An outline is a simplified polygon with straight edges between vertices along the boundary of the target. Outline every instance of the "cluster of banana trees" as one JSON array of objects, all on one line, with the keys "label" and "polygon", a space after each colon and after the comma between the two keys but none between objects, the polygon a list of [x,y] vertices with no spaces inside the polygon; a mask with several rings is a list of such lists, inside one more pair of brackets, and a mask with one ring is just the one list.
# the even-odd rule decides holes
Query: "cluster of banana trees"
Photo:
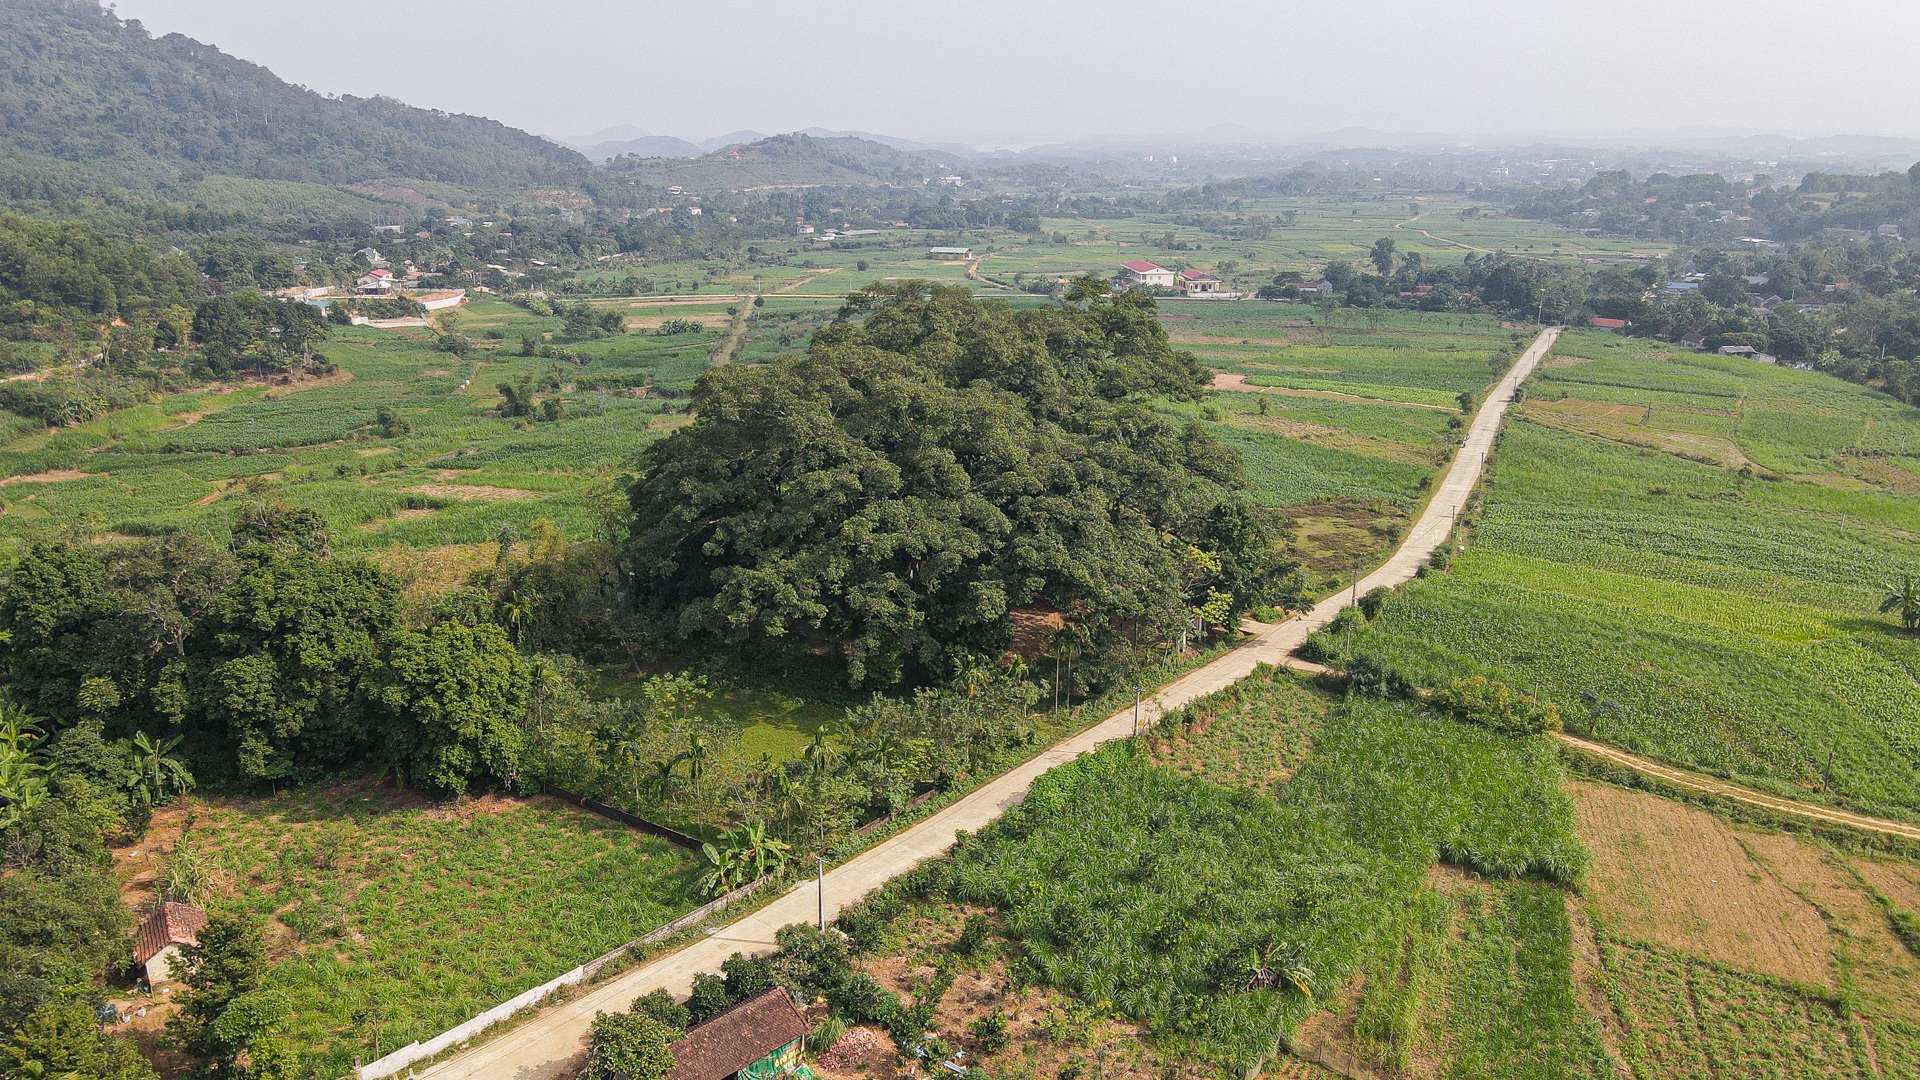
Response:
[{"label": "cluster of banana trees", "polygon": [[718,844],[704,843],[701,850],[707,862],[707,869],[700,884],[710,895],[718,897],[749,883],[782,872],[790,859],[790,845],[772,836],[763,824],[747,823],[723,833]]},{"label": "cluster of banana trees", "polygon": [[[11,703],[0,705],[0,831],[16,825],[49,797],[53,776],[45,755],[50,738],[42,722]],[[175,754],[182,740],[180,735],[156,740],[144,732],[136,732],[128,744],[128,768],[123,783],[131,804],[147,810],[163,804],[174,795],[193,789],[193,775]]]}]

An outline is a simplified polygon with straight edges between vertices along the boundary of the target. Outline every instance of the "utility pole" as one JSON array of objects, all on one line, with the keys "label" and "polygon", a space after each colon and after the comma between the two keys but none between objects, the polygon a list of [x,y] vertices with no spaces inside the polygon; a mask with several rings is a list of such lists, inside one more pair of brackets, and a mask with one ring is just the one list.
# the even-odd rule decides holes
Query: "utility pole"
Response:
[{"label": "utility pole", "polygon": [[818,873],[817,884],[818,906],[818,928],[823,933],[826,928],[824,906],[824,854],[816,855]]},{"label": "utility pole", "polygon": [[1141,731],[1141,701],[1142,689],[1136,685],[1133,689],[1135,694],[1135,698],[1133,732],[1134,736],[1138,737]]}]

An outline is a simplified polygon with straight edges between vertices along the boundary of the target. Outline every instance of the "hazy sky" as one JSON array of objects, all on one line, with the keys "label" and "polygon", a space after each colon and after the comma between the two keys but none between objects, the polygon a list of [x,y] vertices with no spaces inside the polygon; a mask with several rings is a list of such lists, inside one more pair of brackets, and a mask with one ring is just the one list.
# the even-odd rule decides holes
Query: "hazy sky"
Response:
[{"label": "hazy sky", "polygon": [[721,5],[690,0],[460,0],[456,3],[399,3],[371,0],[118,0],[120,15],[140,19],[155,33],[184,32],[322,92],[391,95],[413,104],[485,115],[544,134],[571,137],[616,124],[698,139],[745,128],[774,133],[813,125],[1011,145],[1083,135],[1156,134],[1233,122],[1276,133],[1327,131],[1353,124],[1394,131],[1608,134],[1697,126],[1801,136],[1848,133],[1920,136],[1919,4],[1909,0],[1179,0],[1074,2],[979,0],[934,4],[902,0],[739,0]]}]

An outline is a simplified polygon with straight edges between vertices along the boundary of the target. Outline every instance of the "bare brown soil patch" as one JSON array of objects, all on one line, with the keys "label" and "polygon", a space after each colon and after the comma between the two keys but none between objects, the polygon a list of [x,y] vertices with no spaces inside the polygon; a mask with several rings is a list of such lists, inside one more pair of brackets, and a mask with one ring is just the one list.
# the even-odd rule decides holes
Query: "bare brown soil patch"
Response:
[{"label": "bare brown soil patch", "polygon": [[1052,635],[1064,627],[1066,621],[1060,612],[1038,608],[1014,609],[1010,614],[1014,628],[1011,643],[1005,654],[1033,663],[1052,653]]},{"label": "bare brown soil patch", "polygon": [[1711,813],[1648,794],[1585,781],[1571,781],[1567,787],[1575,802],[1579,834],[1594,852],[1594,862],[1586,885],[1590,907],[1612,932],[1739,968],[1815,985],[1831,985],[1833,956],[1826,925],[1815,907],[1790,889],[1743,845],[1733,826]]},{"label": "bare brown soil patch", "polygon": [[437,482],[404,488],[402,492],[459,500],[482,501],[514,501],[537,498],[539,493],[527,490],[482,485],[442,483]]},{"label": "bare brown soil patch", "polygon": [[[1395,406],[1453,412],[1450,407],[1417,402],[1410,402],[1368,397],[1331,391],[1259,385],[1247,383],[1248,376],[1243,373],[1216,371],[1211,386],[1212,390],[1263,393],[1289,396],[1332,399],[1366,404]],[[1311,369],[1287,369],[1299,371]]]},{"label": "bare brown soil patch", "polygon": [[0,479],[0,486],[5,486],[23,483],[55,483],[83,479],[91,475],[75,469],[46,470],[39,473],[18,475]]},{"label": "bare brown soil patch", "polygon": [[695,321],[707,329],[723,329],[730,325],[732,317],[723,312],[717,313],[670,314],[631,315],[626,317],[626,324],[630,329],[652,331],[670,319]]},{"label": "bare brown soil patch", "polygon": [[1920,915],[1920,867],[1910,863],[1888,860],[1862,858],[1852,859],[1851,865],[1868,883],[1888,898],[1896,907],[1916,915]]},{"label": "bare brown soil patch", "polygon": [[1541,359],[1536,365],[1536,369],[1560,369],[1569,368],[1592,361],[1587,358],[1575,356],[1554,352],[1550,352],[1547,356]]},{"label": "bare brown soil patch", "polygon": [[[1364,1080],[1389,1080],[1399,1073],[1376,1066],[1358,1052],[1361,1044],[1354,1030],[1366,985],[1365,976],[1357,976],[1341,988],[1325,1008],[1314,1013],[1299,1024],[1292,1036],[1291,1045],[1297,1055],[1334,1074]],[[1428,1071],[1417,1068],[1410,1075],[1419,1076],[1432,1075]]]},{"label": "bare brown soil patch", "polygon": [[1354,453],[1422,466],[1435,465],[1433,454],[1411,445],[1330,426],[1293,420],[1284,417],[1241,414],[1234,414],[1228,420],[1236,426],[1269,432],[1300,441]]},{"label": "bare brown soil patch", "polygon": [[1817,911],[1829,926],[1835,953],[1842,958],[1866,1010],[1910,1020],[1920,1019],[1920,962],[1894,935],[1886,915],[1843,860],[1786,834],[1754,834],[1741,837],[1749,852],[1783,884]]}]

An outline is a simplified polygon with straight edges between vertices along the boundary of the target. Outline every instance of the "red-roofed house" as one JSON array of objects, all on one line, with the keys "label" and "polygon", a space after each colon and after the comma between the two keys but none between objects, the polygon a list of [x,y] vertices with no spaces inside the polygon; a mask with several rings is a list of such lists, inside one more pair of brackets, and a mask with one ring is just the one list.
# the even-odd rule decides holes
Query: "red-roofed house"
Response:
[{"label": "red-roofed house", "polygon": [[385,293],[391,290],[395,283],[391,271],[384,268],[377,268],[356,280],[356,290],[361,292],[378,293]]},{"label": "red-roofed house", "polygon": [[1179,273],[1147,260],[1131,260],[1122,263],[1118,281],[1121,289],[1139,286],[1148,286],[1172,289],[1179,287]]},{"label": "red-roofed house", "polygon": [[810,1027],[785,990],[777,987],[735,1005],[693,1029],[669,1048],[675,1062],[665,1080],[766,1080],[785,1075],[800,1065],[799,1048]]},{"label": "red-roofed house", "polygon": [[1590,321],[1590,326],[1597,329],[1616,331],[1623,330],[1628,326],[1627,321],[1622,319],[1599,317],[1592,317]]},{"label": "red-roofed house", "polygon": [[1195,269],[1188,269],[1180,272],[1179,279],[1179,287],[1190,295],[1212,294],[1220,291],[1221,282],[1218,278]]},{"label": "red-roofed house", "polygon": [[206,911],[191,905],[165,901],[141,922],[136,933],[135,964],[144,968],[149,987],[171,980],[171,967],[180,957],[180,945],[198,945],[197,934],[208,922]]}]

